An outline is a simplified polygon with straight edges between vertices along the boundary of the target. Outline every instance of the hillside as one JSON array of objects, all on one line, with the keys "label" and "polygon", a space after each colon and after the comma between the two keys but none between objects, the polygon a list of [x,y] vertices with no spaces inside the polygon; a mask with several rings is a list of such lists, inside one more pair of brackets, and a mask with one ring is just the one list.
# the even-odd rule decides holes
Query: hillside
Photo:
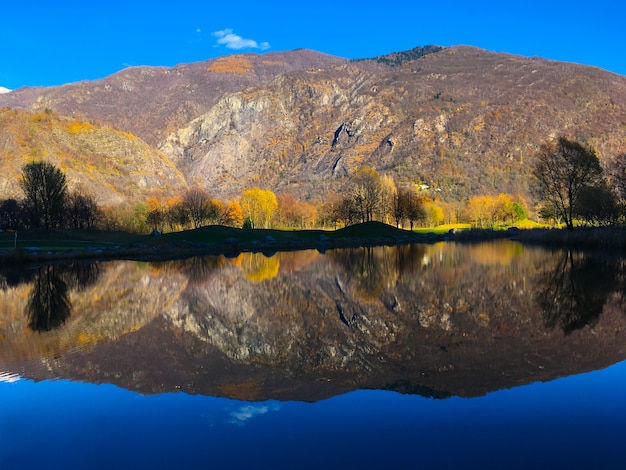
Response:
[{"label": "hillside", "polygon": [[93,125],[83,121],[43,112],[34,114],[21,110],[0,108],[0,159],[3,163],[0,185],[1,198],[22,198],[23,193],[19,185],[22,166],[31,160],[46,159],[65,172],[70,191],[80,188],[94,195],[100,204],[107,205],[141,201],[150,196],[163,197],[179,191],[186,186],[186,180],[167,157],[136,137],[107,127]]},{"label": "hillside", "polygon": [[47,88],[23,88],[0,98],[0,106],[18,107],[37,112],[50,109],[59,114],[78,117],[109,124],[117,129],[139,136],[153,146],[170,133],[207,111],[227,93],[243,90],[252,86],[261,86],[277,76],[294,70],[326,67],[345,62],[343,59],[312,51],[302,49],[288,52],[259,54],[238,54],[195,63],[181,64],[174,67],[130,67],[101,80],[82,82]]},{"label": "hillside", "polygon": [[[301,199],[322,200],[328,192],[340,190],[356,167],[367,164],[401,182],[420,182],[430,186],[432,194],[454,202],[474,195],[504,192],[528,196],[528,177],[534,152],[544,141],[563,135],[592,144],[603,162],[626,151],[626,78],[592,67],[485,51],[471,47],[461,47],[420,49],[367,60],[350,61],[306,50],[266,54],[243,54],[169,68],[141,67],[128,69],[101,80],[44,89],[23,89],[0,95],[0,105],[78,116],[139,136],[162,152],[189,184],[203,184],[215,197],[226,199],[236,196],[244,189],[257,185],[280,192],[291,192]],[[110,183],[121,193],[118,180]]]}]

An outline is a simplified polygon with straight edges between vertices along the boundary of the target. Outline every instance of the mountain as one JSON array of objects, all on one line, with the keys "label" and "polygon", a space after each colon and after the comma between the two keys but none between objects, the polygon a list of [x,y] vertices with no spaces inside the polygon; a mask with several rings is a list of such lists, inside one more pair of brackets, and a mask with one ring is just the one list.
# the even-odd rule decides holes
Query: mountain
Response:
[{"label": "mountain", "polygon": [[110,125],[117,129],[136,135],[153,145],[194,118],[208,111],[226,94],[264,85],[277,76],[297,69],[322,68],[345,62],[346,60],[304,49],[288,52],[259,54],[237,54],[200,62],[184,64],[173,67],[130,67],[103,79],[45,88],[22,88],[0,99],[0,106],[18,107],[37,112],[50,109],[59,114],[86,119]]},{"label": "mountain", "polygon": [[424,182],[455,201],[472,195],[502,192],[528,194],[527,179],[533,154],[542,142],[562,134],[585,140],[596,148],[601,159],[626,151],[626,78],[597,69],[569,64],[492,53],[469,47],[455,47],[428,55],[399,67],[384,66],[377,61],[355,62],[314,72],[303,71],[282,75],[264,87],[226,96],[210,111],[169,137],[160,149],[172,158],[185,174],[215,188],[216,193],[236,191],[250,184],[264,184],[280,191],[297,192],[300,197],[319,194],[341,184],[343,178],[362,165],[369,165],[402,181]]},{"label": "mountain", "polygon": [[11,90],[4,87],[1,87],[0,85],[0,94],[7,93],[11,91]]},{"label": "mountain", "polygon": [[467,46],[440,48],[433,46],[366,60],[351,61],[306,50],[263,54],[239,54],[177,67],[139,67],[127,69],[102,80],[47,88],[27,88],[0,95],[0,105],[73,116],[138,136],[157,149],[182,174],[187,184],[201,184],[220,199],[236,197],[244,189],[255,185],[307,199],[322,199],[331,191],[340,190],[356,167],[367,164],[401,182],[420,182],[429,185],[435,195],[457,202],[474,195],[506,192],[529,197],[528,180],[534,153],[542,143],[561,135],[585,141],[595,149],[603,163],[626,151],[626,78],[594,67],[491,52]]}]

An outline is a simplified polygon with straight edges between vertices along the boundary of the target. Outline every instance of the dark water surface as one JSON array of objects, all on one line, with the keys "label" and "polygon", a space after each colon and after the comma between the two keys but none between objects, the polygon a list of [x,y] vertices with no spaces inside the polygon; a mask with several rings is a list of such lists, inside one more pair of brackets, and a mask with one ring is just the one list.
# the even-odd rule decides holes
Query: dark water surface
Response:
[{"label": "dark water surface", "polygon": [[446,244],[273,254],[244,254],[234,259],[211,257],[159,263],[116,262],[43,266],[24,272],[0,272],[0,468],[440,468],[623,468],[626,463],[626,266],[622,258],[598,254],[543,250],[509,242],[474,245]]}]

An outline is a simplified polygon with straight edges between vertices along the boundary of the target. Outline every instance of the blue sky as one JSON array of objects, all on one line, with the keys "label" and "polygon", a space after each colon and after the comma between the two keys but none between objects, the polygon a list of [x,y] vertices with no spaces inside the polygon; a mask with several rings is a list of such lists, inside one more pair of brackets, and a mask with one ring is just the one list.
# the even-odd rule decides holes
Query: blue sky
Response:
[{"label": "blue sky", "polygon": [[302,47],[348,58],[371,57],[428,44],[447,46],[465,44],[490,50],[592,65],[626,76],[626,36],[623,22],[626,17],[626,2],[601,0],[590,2],[536,1],[518,2],[444,1],[348,2],[320,0],[313,2],[256,2],[237,0],[220,2],[179,0],[172,2],[73,0],[57,2],[36,0],[27,2],[0,0],[0,86],[14,89],[23,86],[54,85],[101,78],[132,65],[172,65],[202,60],[238,52],[265,52],[289,50]]}]

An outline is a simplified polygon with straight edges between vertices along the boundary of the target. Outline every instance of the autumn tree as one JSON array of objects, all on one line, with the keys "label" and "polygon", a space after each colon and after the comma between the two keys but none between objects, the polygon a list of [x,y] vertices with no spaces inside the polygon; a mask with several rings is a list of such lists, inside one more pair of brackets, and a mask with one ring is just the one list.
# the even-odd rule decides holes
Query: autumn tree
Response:
[{"label": "autumn tree", "polygon": [[281,194],[277,196],[278,208],[276,215],[278,225],[286,227],[296,227],[302,229],[309,228],[313,226],[317,217],[317,210],[310,203],[298,201],[292,194]]},{"label": "autumn tree", "polygon": [[408,191],[408,198],[406,202],[407,205],[406,210],[406,217],[409,222],[411,231],[413,229],[415,224],[421,221],[425,220],[425,215],[426,217],[423,201],[414,191]]},{"label": "autumn tree", "polygon": [[397,188],[394,196],[392,210],[392,215],[395,221],[396,227],[403,227],[403,223],[406,218],[407,210],[407,200],[409,196],[407,193],[412,189],[402,188]]},{"label": "autumn tree", "polygon": [[207,191],[198,187],[194,187],[188,189],[183,195],[182,204],[189,217],[193,224],[194,228],[198,228],[202,226],[209,217],[209,201],[212,199]]},{"label": "autumn tree", "polygon": [[392,177],[388,175],[383,175],[380,180],[380,192],[378,209],[380,214],[381,221],[385,223],[390,223],[389,217],[395,218],[394,212],[395,204],[395,199],[397,192],[397,188],[395,182]]},{"label": "autumn tree", "polygon": [[335,204],[333,208],[333,219],[336,221],[341,221],[345,227],[354,224],[360,220],[361,214],[357,208],[353,198],[350,195],[349,197],[345,197]]},{"label": "autumn tree", "polygon": [[556,213],[565,223],[568,229],[572,229],[580,206],[580,197],[587,188],[597,187],[602,181],[602,169],[598,158],[593,150],[577,142],[560,137],[556,143],[543,144],[536,156],[536,162],[532,172],[535,179],[534,190],[537,197],[544,203],[553,207]]},{"label": "autumn tree", "polygon": [[526,219],[526,210],[523,202],[515,201],[510,195],[502,193],[496,196],[476,196],[472,198],[467,202],[463,211],[463,219],[476,226],[483,227],[492,226],[499,223],[513,223]]},{"label": "autumn tree", "polygon": [[374,220],[374,213],[379,207],[382,188],[381,185],[381,179],[378,173],[372,167],[360,167],[351,178],[351,196],[353,200],[355,208],[362,222],[365,222]]},{"label": "autumn tree", "polygon": [[271,191],[258,188],[252,188],[244,191],[240,199],[240,203],[244,219],[249,221],[252,228],[269,228],[272,218],[278,207],[276,195]]},{"label": "autumn tree", "polygon": [[439,225],[443,222],[444,218],[444,210],[433,200],[428,198],[426,199],[421,199],[422,205],[423,218],[425,225],[433,227]]},{"label": "autumn tree", "polygon": [[224,225],[235,227],[241,227],[243,222],[243,214],[241,206],[238,201],[233,201],[226,204],[223,211],[221,215],[220,223]]},{"label": "autumn tree", "polygon": [[25,164],[22,168],[22,179],[20,183],[25,195],[25,202],[33,217],[33,225],[38,227],[53,228],[61,225],[63,211],[68,193],[65,174],[51,163],[42,161]]}]

